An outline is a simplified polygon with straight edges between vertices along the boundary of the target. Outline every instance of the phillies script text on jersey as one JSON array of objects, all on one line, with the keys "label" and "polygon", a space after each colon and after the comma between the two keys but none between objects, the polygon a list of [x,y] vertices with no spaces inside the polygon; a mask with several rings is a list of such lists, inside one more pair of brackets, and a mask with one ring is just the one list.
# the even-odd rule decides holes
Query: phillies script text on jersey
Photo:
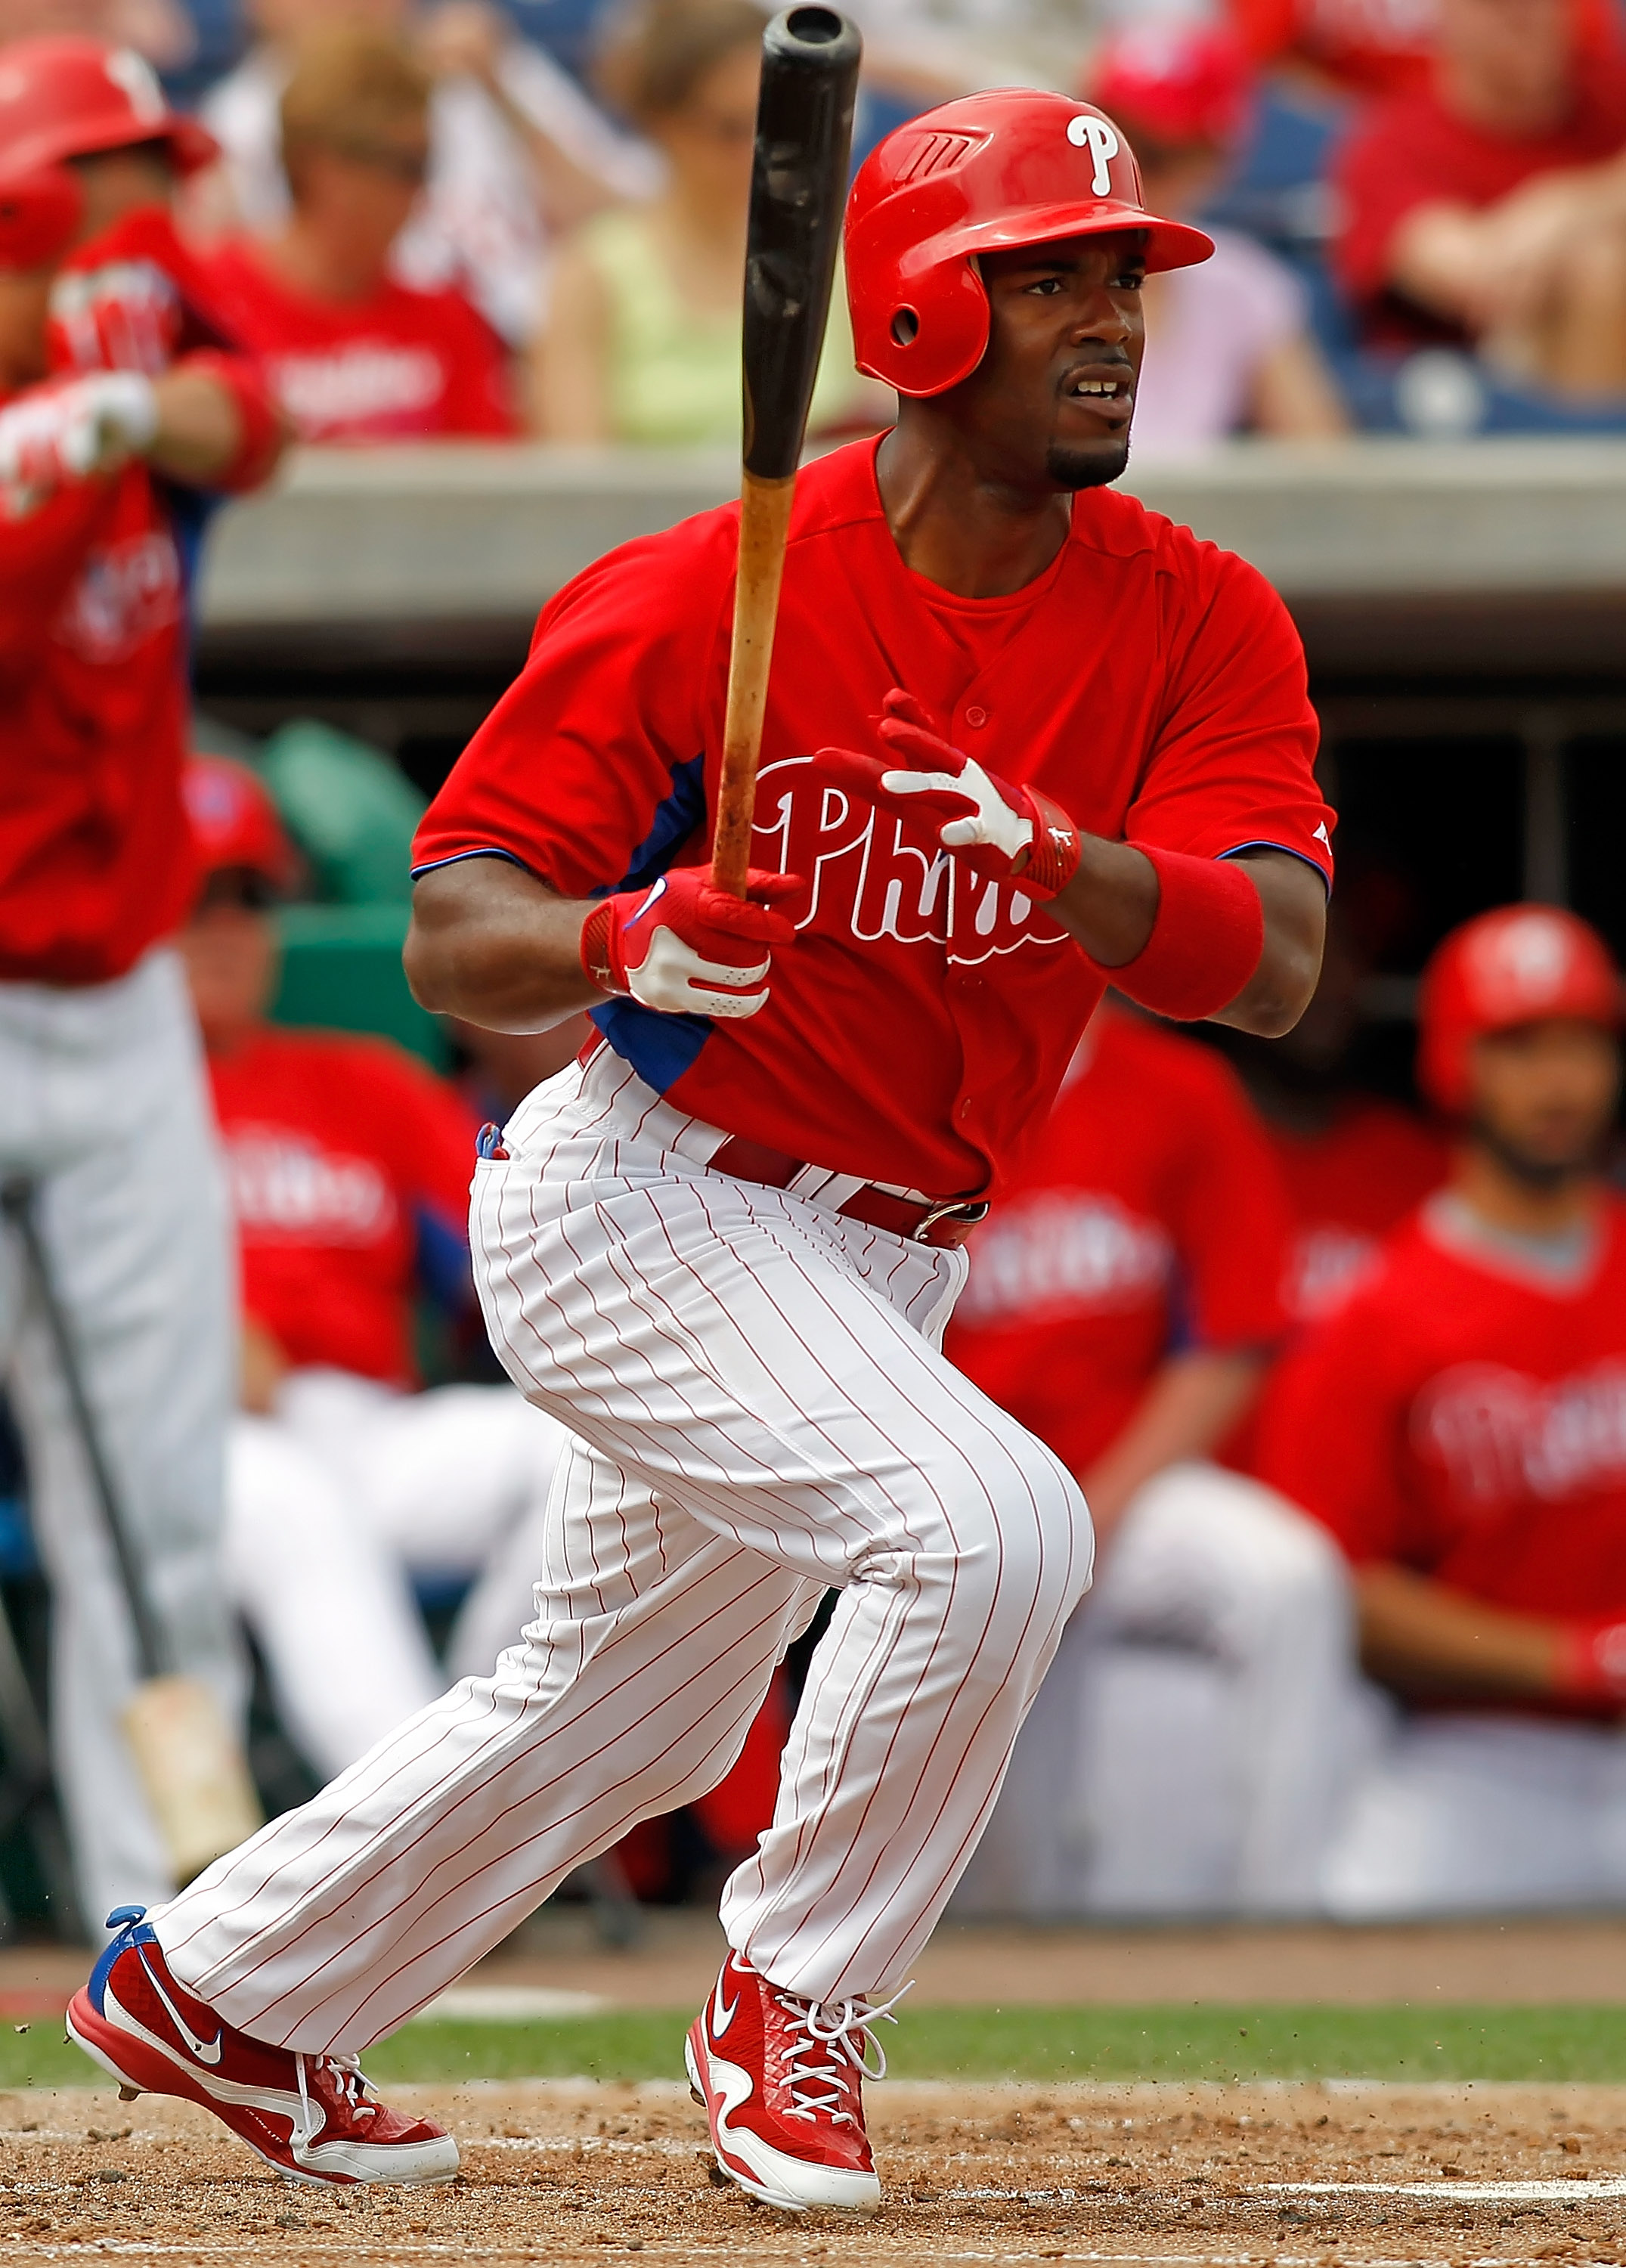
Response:
[{"label": "phillies script text on jersey", "polygon": [[[941,1195],[986,1189],[1048,1105],[1103,985],[1059,926],[1017,890],[975,881],[943,856],[929,831],[857,805],[821,777],[816,752],[830,745],[872,748],[886,691],[903,684],[931,707],[955,743],[1006,777],[1039,784],[1088,830],[1208,857],[1275,844],[1328,871],[1330,818],[1311,777],[1315,733],[1299,643],[1280,602],[1254,571],[1113,491],[1088,490],[1075,500],[1071,537],[1047,573],[1021,593],[982,602],[952,598],[905,568],[885,519],[869,440],[810,465],[798,480],[763,740],[753,863],[805,875],[811,891],[794,946],[776,955],[769,1004],[752,1019],[715,1024],[615,1000],[594,1012],[610,1044],[651,1087],[703,1120],[826,1167]],[[492,852],[511,858],[570,897],[631,887],[707,857],[721,743],[739,517],[732,504],[610,554],[563,590],[541,616],[527,668],[470,744],[420,828],[417,868]]]},{"label": "phillies script text on jersey", "polygon": [[223,1136],[239,1243],[245,1311],[275,1337],[292,1366],[335,1367],[402,1387],[416,1383],[410,1329],[420,1244],[427,1234],[460,1245],[464,1236],[475,1125],[457,1094],[414,1058],[387,1042],[336,1032],[302,1032],[265,1026],[241,1047],[209,1063],[217,1123]]}]

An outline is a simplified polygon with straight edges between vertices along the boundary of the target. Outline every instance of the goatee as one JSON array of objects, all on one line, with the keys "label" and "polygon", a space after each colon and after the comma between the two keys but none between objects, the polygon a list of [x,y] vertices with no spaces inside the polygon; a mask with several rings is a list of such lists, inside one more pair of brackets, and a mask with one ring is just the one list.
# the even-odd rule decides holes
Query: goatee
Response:
[{"label": "goatee", "polygon": [[1512,1178],[1534,1191],[1549,1192],[1596,1168],[1602,1140],[1594,1138],[1563,1156],[1534,1155],[1478,1117],[1469,1126],[1474,1138]]},{"label": "goatee", "polygon": [[1127,431],[1120,443],[1098,446],[1086,452],[1052,444],[1047,457],[1047,475],[1055,489],[1064,491],[1077,491],[1115,482],[1126,470],[1129,454],[1129,441]]}]

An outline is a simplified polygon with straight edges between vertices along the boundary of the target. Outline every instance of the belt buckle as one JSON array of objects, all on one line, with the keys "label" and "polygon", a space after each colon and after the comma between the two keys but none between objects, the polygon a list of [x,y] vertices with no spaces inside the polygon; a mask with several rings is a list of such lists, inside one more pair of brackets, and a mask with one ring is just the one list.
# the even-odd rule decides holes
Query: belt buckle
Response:
[{"label": "belt buckle", "polygon": [[942,1220],[952,1219],[963,1219],[970,1226],[975,1226],[987,1217],[991,1206],[987,1200],[947,1200],[931,1206],[909,1233],[907,1241],[926,1243],[930,1241],[930,1231]]}]

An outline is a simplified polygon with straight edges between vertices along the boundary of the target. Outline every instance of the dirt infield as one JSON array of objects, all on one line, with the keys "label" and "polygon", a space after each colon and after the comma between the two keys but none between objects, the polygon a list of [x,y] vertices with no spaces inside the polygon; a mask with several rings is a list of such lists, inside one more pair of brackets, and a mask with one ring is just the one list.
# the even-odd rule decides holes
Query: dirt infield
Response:
[{"label": "dirt infield", "polygon": [[1394,2262],[1452,2268],[1544,2261],[1626,2263],[1626,2088],[1335,2086],[1036,2088],[898,2084],[872,2090],[872,2118],[889,2198],[874,2222],[791,2219],[755,2208],[707,2177],[702,2120],[681,2087],[535,2083],[400,2091],[447,2120],[464,2144],[465,2174],[444,2190],[337,2192],[286,2186],[188,2107],[79,2089],[0,2096],[0,2267],[94,2256],[224,2268],[318,2268],[318,2264],[595,2260],[627,2250],[686,2263],[730,2253],[836,2268],[941,2261],[1155,2263],[1161,2268],[1322,2268]]}]

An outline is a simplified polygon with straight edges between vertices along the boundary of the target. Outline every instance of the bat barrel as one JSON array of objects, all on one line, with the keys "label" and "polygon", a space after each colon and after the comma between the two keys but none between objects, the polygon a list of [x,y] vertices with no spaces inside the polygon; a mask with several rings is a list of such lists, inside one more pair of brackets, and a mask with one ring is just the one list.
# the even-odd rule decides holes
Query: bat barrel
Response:
[{"label": "bat barrel", "polygon": [[776,16],[765,31],[748,226],[744,302],[744,469],[757,481],[787,479],[796,471],[818,364],[840,238],[841,201],[830,189],[845,180],[861,49],[858,30],[833,7],[803,4]]}]

